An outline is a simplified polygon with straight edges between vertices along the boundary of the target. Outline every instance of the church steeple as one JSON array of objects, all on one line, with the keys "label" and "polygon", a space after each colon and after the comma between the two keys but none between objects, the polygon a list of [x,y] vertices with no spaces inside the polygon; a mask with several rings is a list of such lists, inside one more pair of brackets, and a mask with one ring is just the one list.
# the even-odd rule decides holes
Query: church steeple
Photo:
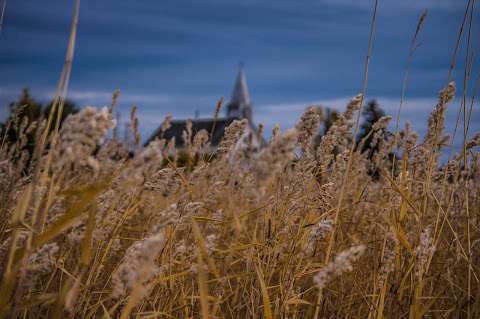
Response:
[{"label": "church steeple", "polygon": [[233,91],[231,99],[227,107],[227,117],[245,118],[251,121],[252,114],[250,98],[247,83],[243,65],[244,64],[240,63],[239,70]]}]

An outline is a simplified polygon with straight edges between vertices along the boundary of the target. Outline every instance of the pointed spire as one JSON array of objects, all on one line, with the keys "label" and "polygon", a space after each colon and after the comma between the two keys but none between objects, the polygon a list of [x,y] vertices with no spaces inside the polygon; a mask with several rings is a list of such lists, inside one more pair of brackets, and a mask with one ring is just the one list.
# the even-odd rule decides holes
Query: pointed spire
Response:
[{"label": "pointed spire", "polygon": [[234,104],[243,105],[249,105],[250,103],[250,99],[246,78],[243,63],[239,63],[239,70],[230,103]]},{"label": "pointed spire", "polygon": [[239,63],[239,70],[233,91],[231,99],[227,107],[227,117],[247,118],[250,122],[251,120],[252,114],[250,98],[244,69],[243,63]]}]

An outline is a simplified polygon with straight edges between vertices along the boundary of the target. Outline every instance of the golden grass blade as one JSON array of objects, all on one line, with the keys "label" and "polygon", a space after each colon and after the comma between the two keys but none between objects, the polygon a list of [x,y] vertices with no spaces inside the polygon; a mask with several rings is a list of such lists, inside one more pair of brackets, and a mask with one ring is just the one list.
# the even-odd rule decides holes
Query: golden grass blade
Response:
[{"label": "golden grass blade", "polygon": [[208,288],[205,271],[203,268],[203,261],[200,253],[198,253],[198,268],[199,266],[197,280],[198,280],[200,299],[201,309],[202,319],[206,319],[210,318],[209,312],[208,293]]},{"label": "golden grass blade", "polygon": [[266,319],[273,319],[272,312],[270,305],[270,299],[266,285],[264,280],[263,275],[257,264],[255,264],[255,268],[257,275],[257,277],[259,281],[262,294],[263,305],[264,315]]},{"label": "golden grass blade", "polygon": [[14,213],[12,217],[12,224],[14,225],[19,222],[23,221],[25,215],[29,206],[29,200],[31,197],[33,189],[33,185],[29,184],[26,188],[26,190],[22,193],[21,197],[17,203],[17,205]]},{"label": "golden grass blade", "polygon": [[71,206],[63,216],[54,224],[44,232],[40,234],[35,238],[34,243],[34,247],[40,247],[44,244],[63,233],[71,227],[75,225],[81,218],[84,212],[84,210],[91,202],[93,196],[84,196]]},{"label": "golden grass blade", "polygon": [[100,303],[103,311],[104,316],[103,314],[103,318],[105,319],[112,319],[112,318],[109,313],[104,304],[102,303]]},{"label": "golden grass blade", "polygon": [[82,262],[85,266],[89,265],[92,255],[93,233],[95,228],[95,212],[91,208],[88,213],[88,217],[85,234],[82,240],[81,245],[81,256]]},{"label": "golden grass blade", "polygon": [[202,255],[202,258],[204,258],[210,271],[214,274],[216,278],[220,278],[220,274],[215,265],[215,263],[209,255],[207,251],[206,245],[204,240],[197,223],[196,222],[194,218],[192,218],[192,227],[193,233],[198,245],[199,251]]},{"label": "golden grass blade", "polygon": [[2,279],[2,284],[0,290],[0,318],[4,318],[10,310],[11,308],[10,301],[16,281],[16,277],[17,273],[10,272],[8,273],[4,273],[4,275]]},{"label": "golden grass blade", "polygon": [[385,299],[387,294],[388,280],[388,275],[387,278],[385,280],[384,284],[381,289],[380,293],[379,302],[378,302],[376,319],[382,319],[384,314],[385,303]]},{"label": "golden grass blade", "polygon": [[312,304],[312,303],[306,300],[298,298],[291,298],[286,301],[287,304],[296,305],[307,305],[311,306]]},{"label": "golden grass blade", "polygon": [[410,255],[413,255],[414,252],[412,247],[407,238],[405,230],[399,225],[396,225],[398,226],[394,228],[398,239],[401,244],[406,248]]},{"label": "golden grass blade", "polygon": [[[197,252],[197,260],[198,266],[197,272],[198,272],[197,276],[200,298],[202,318],[210,318],[209,311],[208,296],[209,298],[208,292],[207,275],[205,272],[204,265],[203,256],[208,256],[203,238],[201,234],[198,226],[194,219],[192,219],[192,229],[196,240],[198,245]],[[214,268],[213,263],[212,261],[212,265]]]},{"label": "golden grass blade", "polygon": [[390,182],[393,187],[401,196],[416,213],[418,218],[420,216],[422,215],[422,214],[420,210],[414,203],[410,198],[398,185],[388,174],[384,174],[384,175]]}]

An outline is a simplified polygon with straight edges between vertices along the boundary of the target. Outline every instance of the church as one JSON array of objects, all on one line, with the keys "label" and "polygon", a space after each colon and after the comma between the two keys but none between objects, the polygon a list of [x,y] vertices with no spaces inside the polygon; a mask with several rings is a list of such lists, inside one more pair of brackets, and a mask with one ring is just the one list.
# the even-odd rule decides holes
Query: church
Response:
[{"label": "church", "polygon": [[[255,148],[259,148],[264,143],[259,131],[253,121],[253,115],[251,102],[245,73],[243,65],[241,63],[230,100],[226,106],[226,116],[217,118],[203,118],[191,119],[192,123],[192,129],[193,137],[200,130],[205,129],[210,135],[210,146],[211,150],[215,150],[219,144],[223,137],[225,129],[235,120],[247,119],[248,123],[240,142],[246,143],[250,139],[249,143]],[[182,149],[185,145],[182,134],[185,129],[186,131],[187,119],[177,120],[173,119],[171,122],[171,127],[166,130],[163,134],[163,138],[168,141],[174,138],[178,149]],[[160,138],[161,126],[159,126],[146,142],[145,145],[157,138]]]}]

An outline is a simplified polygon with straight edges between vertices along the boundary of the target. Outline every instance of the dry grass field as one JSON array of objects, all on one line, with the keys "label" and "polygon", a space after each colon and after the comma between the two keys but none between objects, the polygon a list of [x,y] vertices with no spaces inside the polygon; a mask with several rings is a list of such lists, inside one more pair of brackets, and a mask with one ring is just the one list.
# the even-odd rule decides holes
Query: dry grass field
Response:
[{"label": "dry grass field", "polygon": [[[307,108],[295,127],[281,132],[276,128],[264,148],[255,152],[248,146],[238,147],[246,122],[236,120],[226,131],[220,147],[213,153],[209,151],[209,131],[185,132],[186,146],[181,155],[169,141],[157,140],[141,148],[136,115],[132,111],[132,128],[137,141],[131,149],[120,141],[106,138],[108,132],[115,124],[113,112],[116,97],[109,108],[86,107],[60,124],[59,116],[69,79],[76,29],[75,16],[65,65],[57,92],[56,111],[41,123],[12,121],[8,124],[20,136],[14,144],[2,138],[0,153],[0,254],[1,258],[0,317],[16,318],[350,318],[480,318],[480,134],[469,134],[468,103],[458,123],[466,137],[459,153],[453,152],[452,143],[444,130],[446,110],[456,93],[455,83],[447,81],[430,113],[427,133],[420,137],[409,124],[387,135],[390,117],[382,117],[368,134],[377,151],[364,153],[355,140],[364,99],[362,93],[352,98],[319,143],[312,143],[323,117],[317,107]],[[35,149],[31,155],[25,150],[27,133],[35,132]]]}]

